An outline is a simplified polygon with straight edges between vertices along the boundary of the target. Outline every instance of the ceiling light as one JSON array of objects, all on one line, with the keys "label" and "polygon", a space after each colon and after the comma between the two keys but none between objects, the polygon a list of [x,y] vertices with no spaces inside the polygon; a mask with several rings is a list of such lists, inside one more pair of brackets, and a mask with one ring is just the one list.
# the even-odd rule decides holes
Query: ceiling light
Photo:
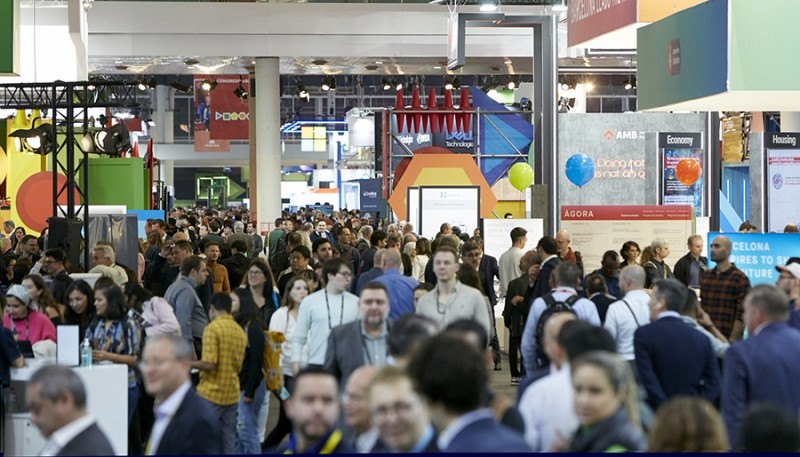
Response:
[{"label": "ceiling light", "polygon": [[498,10],[499,6],[499,0],[485,0],[481,3],[480,7],[480,11],[483,12],[494,12]]},{"label": "ceiling light", "polygon": [[460,79],[457,77],[455,77],[452,83],[453,89],[457,90],[460,89]]},{"label": "ceiling light", "polygon": [[176,81],[176,82],[171,83],[171,87],[175,89],[176,91],[181,92],[188,94],[192,94],[193,90],[192,86],[189,86]]},{"label": "ceiling light", "polygon": [[188,66],[194,66],[199,64],[199,60],[191,58],[187,59],[183,62]]},{"label": "ceiling light", "polygon": [[509,65],[513,64],[512,63],[511,59],[505,59],[504,62],[504,64]]},{"label": "ceiling light", "polygon": [[306,88],[304,84],[300,81],[297,85],[296,94],[298,98],[304,99],[308,100],[310,97],[309,93]]},{"label": "ceiling light", "polygon": [[381,83],[384,91],[386,91],[390,90],[391,86],[391,85],[390,81],[386,78],[382,78]]},{"label": "ceiling light", "polygon": [[392,81],[392,85],[394,86],[397,91],[399,91],[403,89],[403,85],[402,82],[400,82]]},{"label": "ceiling light", "polygon": [[584,88],[586,92],[590,92],[593,91],[594,87],[594,84],[591,82],[587,82],[585,83],[584,84]]},{"label": "ceiling light", "polygon": [[204,79],[201,86],[204,91],[208,92],[212,91],[216,88],[218,84],[218,80]]},{"label": "ceiling light", "polygon": [[435,66],[433,67],[435,70],[439,70],[443,68],[440,66]]},{"label": "ceiling light", "polygon": [[[17,129],[8,136],[15,138],[15,145],[18,152],[26,152],[45,155],[51,152],[52,144],[52,125],[48,124],[41,124],[41,118],[37,117],[32,120],[32,129]],[[38,119],[39,125],[35,126]]]},{"label": "ceiling light", "polygon": [[635,77],[631,77],[625,81],[624,86],[625,90],[630,90],[636,87],[636,81]]},{"label": "ceiling light", "polygon": [[445,90],[452,90],[453,88],[453,83],[451,80],[447,79],[446,78],[444,86]]},{"label": "ceiling light", "polygon": [[336,84],[335,77],[333,76],[328,76],[323,79],[322,85],[321,87],[323,91],[336,90]]},{"label": "ceiling light", "polygon": [[138,89],[143,91],[148,89],[149,88],[155,88],[156,86],[156,81],[154,77],[152,77],[148,80],[144,79],[138,81],[137,85]]},{"label": "ceiling light", "polygon": [[441,4],[445,2],[445,0],[430,0],[429,3],[430,4]]},{"label": "ceiling light", "polygon": [[121,157],[132,149],[130,139],[130,135],[124,123],[120,122],[108,128],[97,131],[94,135],[94,143],[98,154],[106,154],[115,157]]},{"label": "ceiling light", "polygon": [[378,61],[380,60],[374,62],[376,63],[374,64],[378,65],[382,65],[385,63],[382,61]]},{"label": "ceiling light", "polygon": [[235,88],[233,92],[236,97],[243,100],[248,98],[249,97],[249,93],[243,88],[241,77],[237,88]]}]

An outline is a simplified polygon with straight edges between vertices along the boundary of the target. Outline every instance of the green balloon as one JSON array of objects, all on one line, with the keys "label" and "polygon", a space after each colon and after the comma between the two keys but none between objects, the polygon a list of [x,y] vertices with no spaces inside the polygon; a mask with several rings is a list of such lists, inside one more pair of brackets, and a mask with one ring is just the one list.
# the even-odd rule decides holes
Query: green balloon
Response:
[{"label": "green balloon", "polygon": [[508,175],[511,185],[518,190],[522,191],[528,188],[532,184],[534,176],[531,166],[527,163],[520,162],[513,165],[510,169]]}]

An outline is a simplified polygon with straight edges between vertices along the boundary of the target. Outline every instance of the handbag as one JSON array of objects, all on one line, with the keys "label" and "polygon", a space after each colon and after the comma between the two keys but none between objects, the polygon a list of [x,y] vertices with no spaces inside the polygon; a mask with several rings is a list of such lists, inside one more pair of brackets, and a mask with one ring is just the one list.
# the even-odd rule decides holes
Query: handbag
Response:
[{"label": "handbag", "polygon": [[286,341],[285,333],[265,329],[264,334],[265,340],[263,356],[263,365],[264,379],[268,390],[272,391],[276,391],[280,390],[282,376],[282,372],[280,364],[281,354],[281,344]]}]

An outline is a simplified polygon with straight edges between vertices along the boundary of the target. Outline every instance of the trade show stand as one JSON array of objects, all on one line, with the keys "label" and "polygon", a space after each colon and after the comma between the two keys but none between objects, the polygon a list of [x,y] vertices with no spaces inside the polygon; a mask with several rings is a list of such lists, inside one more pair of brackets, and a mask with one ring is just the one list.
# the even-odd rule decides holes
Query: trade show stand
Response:
[{"label": "trade show stand", "polygon": [[[73,367],[83,381],[87,394],[87,411],[96,421],[108,438],[116,455],[127,455],[128,445],[127,404],[128,366],[118,364],[98,365],[88,368]],[[13,391],[6,411],[4,437],[5,435],[5,455],[39,455],[47,441],[31,421],[27,410],[25,397],[27,384],[33,374],[43,363],[38,360],[26,360],[26,366],[19,369],[11,369],[11,387]]]}]

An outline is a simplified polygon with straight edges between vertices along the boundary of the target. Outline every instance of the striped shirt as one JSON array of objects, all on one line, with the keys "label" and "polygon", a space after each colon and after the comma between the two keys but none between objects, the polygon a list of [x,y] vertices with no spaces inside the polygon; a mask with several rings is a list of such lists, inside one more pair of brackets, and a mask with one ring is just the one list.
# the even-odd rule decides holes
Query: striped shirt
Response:
[{"label": "striped shirt", "polygon": [[735,322],[743,322],[743,301],[750,288],[750,282],[747,276],[732,263],[730,268],[723,272],[716,267],[703,273],[700,280],[701,293],[700,297],[703,309],[708,313],[713,323],[725,337],[731,338]]}]

